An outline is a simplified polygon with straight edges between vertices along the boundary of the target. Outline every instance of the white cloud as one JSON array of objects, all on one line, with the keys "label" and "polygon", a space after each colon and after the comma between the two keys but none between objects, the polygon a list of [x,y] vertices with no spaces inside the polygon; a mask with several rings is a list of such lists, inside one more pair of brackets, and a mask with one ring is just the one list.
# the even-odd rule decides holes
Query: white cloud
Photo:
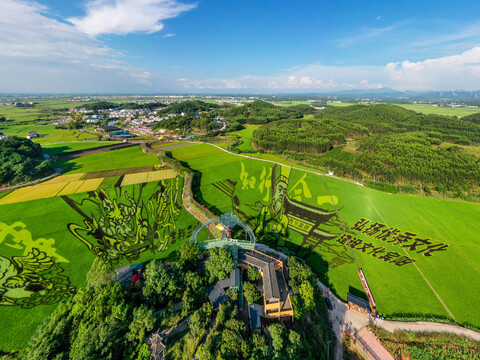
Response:
[{"label": "white cloud", "polygon": [[123,91],[123,87],[128,86],[128,90],[144,88],[137,84],[149,84],[149,73],[144,70],[131,66],[123,60],[124,54],[81,32],[73,26],[49,17],[47,8],[35,2],[22,0],[0,0],[0,48],[2,52],[0,59],[0,92],[83,92],[94,91],[98,92]]},{"label": "white cloud", "polygon": [[168,33],[164,35],[163,34],[163,38],[168,38],[176,36],[176,34],[172,33]]},{"label": "white cloud", "polygon": [[442,57],[415,62],[406,61],[387,64],[385,68],[391,83],[397,88],[407,90],[448,90],[457,89],[476,90],[480,88],[480,47],[476,47],[457,55]]},{"label": "white cloud", "polygon": [[118,34],[123,35],[136,32],[143,33],[154,33],[163,29],[163,20],[176,17],[182,13],[191,10],[197,6],[194,4],[187,4],[178,2],[175,0],[90,0],[86,5],[86,15],[82,17],[74,17],[69,19],[77,28],[83,32],[91,35],[108,34]]},{"label": "white cloud", "polygon": [[402,62],[390,63],[384,66],[330,66],[319,64],[291,67],[289,71],[284,69],[277,74],[258,76],[245,75],[229,79],[184,79],[178,83],[185,89],[247,89],[262,92],[286,91],[293,92],[329,92],[350,89],[376,89],[387,87],[402,90],[453,90],[457,89],[476,90],[480,89],[480,47],[475,47],[460,54],[415,62],[406,60]]},{"label": "white cloud", "polygon": [[290,71],[283,70],[279,74],[260,76],[247,75],[228,79],[217,79],[213,78],[200,80],[198,79],[178,79],[177,82],[185,89],[197,89],[205,91],[210,89],[215,90],[226,89],[246,89],[258,92],[288,91],[292,92],[320,91],[333,91],[347,89],[365,89],[380,88],[384,86],[380,81],[381,77],[384,77],[383,67],[353,66],[349,67],[329,66],[318,64],[312,64],[305,66],[293,66]]}]

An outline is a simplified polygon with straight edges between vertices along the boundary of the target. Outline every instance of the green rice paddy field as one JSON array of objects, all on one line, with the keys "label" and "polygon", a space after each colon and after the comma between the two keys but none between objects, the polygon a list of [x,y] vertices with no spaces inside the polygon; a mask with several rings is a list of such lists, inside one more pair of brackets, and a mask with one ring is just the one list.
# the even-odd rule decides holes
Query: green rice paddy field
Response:
[{"label": "green rice paddy field", "polygon": [[107,170],[113,170],[132,167],[137,167],[153,165],[159,165],[160,161],[158,156],[153,154],[144,154],[139,146],[129,148],[104,152],[61,161],[54,163],[54,167],[61,167],[66,169],[65,173],[74,173],[89,172]]},{"label": "green rice paddy field", "polygon": [[35,123],[31,125],[7,125],[4,123],[0,123],[0,132],[12,136],[26,137],[29,131],[37,131],[40,136],[39,138],[32,139],[32,141],[42,144],[63,142],[78,141],[90,139],[96,139],[99,137],[96,135],[78,130],[58,129],[53,125],[39,125]]},{"label": "green rice paddy field", "polygon": [[[318,229],[339,236],[315,242],[307,239],[295,228],[294,211],[284,207],[288,222],[288,242],[274,240],[274,245],[287,252],[294,253],[310,262],[321,279],[329,284],[344,301],[348,292],[355,293],[362,289],[350,249],[342,238],[343,226],[351,241],[358,264],[364,271],[376,301],[379,312],[383,317],[405,315],[429,318],[451,318],[448,310],[459,323],[480,327],[480,309],[475,305],[480,285],[480,205],[470,203],[403,195],[391,195],[334,178],[294,169],[288,174],[288,167],[281,170],[289,176],[287,195],[297,206],[313,206],[318,213],[338,210],[339,221],[320,222]],[[200,200],[217,213],[222,213],[234,210],[240,216],[246,216],[253,227],[258,226],[262,211],[272,204],[271,171],[274,164],[232,155],[210,145],[199,144],[171,150],[173,156],[186,163],[193,169],[201,172]],[[391,236],[382,240],[381,231],[374,232],[375,228],[370,226],[378,222],[377,228],[390,229],[396,237]],[[363,218],[369,222],[359,230],[354,229],[356,223]],[[321,219],[321,215],[304,214],[309,220]],[[414,263],[394,262],[400,258],[413,259]],[[403,249],[397,242],[402,241]]]},{"label": "green rice paddy field", "polygon": [[[67,289],[74,290],[86,286],[86,275],[96,255],[86,245],[69,230],[68,224],[76,224],[81,227],[85,227],[84,217],[61,197],[51,198],[0,206],[0,270],[3,275],[0,279],[0,290],[2,294],[0,301],[0,328],[4,329],[0,338],[0,352],[24,348],[37,328],[56,308],[60,299],[70,296]],[[119,250],[121,257],[114,263],[116,268],[125,264],[135,264],[155,258],[170,259],[184,242],[188,241],[190,233],[198,223],[187,211],[172,204],[168,204],[172,209],[167,216],[176,216],[173,221],[175,228],[165,225],[160,228],[160,238],[165,240],[165,244],[155,243],[154,247],[145,248],[136,259],[127,260],[127,254],[132,255],[128,249],[123,252]],[[151,182],[144,185],[139,184],[117,188],[111,187],[105,190],[111,199],[118,199],[118,203],[128,207],[134,206],[141,209],[136,213],[148,220],[152,211],[147,211],[148,202],[159,188],[158,182]],[[17,275],[30,274],[32,265],[37,269],[35,282],[43,284],[44,288],[54,290],[41,290],[37,293],[25,292],[32,296],[20,297],[18,292],[25,291],[22,287],[13,290],[7,286],[9,275],[5,275],[11,268]],[[95,217],[97,222],[102,211],[108,216],[108,210],[99,210],[99,204],[93,202],[93,198],[86,193],[67,196],[87,215]],[[35,248],[48,254],[48,259],[37,258],[28,268],[25,256]],[[132,226],[135,233],[137,225],[133,219],[128,219],[121,210],[115,213],[117,221],[119,216]],[[93,245],[101,245],[91,236],[87,235],[87,231],[77,231]],[[125,191],[136,200],[135,204],[123,197]],[[6,296],[11,296],[13,292],[13,299],[21,299],[14,304],[8,302]],[[55,267],[48,270],[48,260],[55,261]],[[178,180],[172,179],[164,182],[167,187]],[[175,189],[181,189],[183,182],[180,178]],[[161,219],[169,224],[173,219]]]},{"label": "green rice paddy field", "polygon": [[111,145],[116,144],[119,142],[96,141],[84,141],[80,142],[70,142],[50,144],[42,144],[43,153],[52,155],[56,155],[60,154],[64,152],[68,152],[93,148],[97,147]]}]

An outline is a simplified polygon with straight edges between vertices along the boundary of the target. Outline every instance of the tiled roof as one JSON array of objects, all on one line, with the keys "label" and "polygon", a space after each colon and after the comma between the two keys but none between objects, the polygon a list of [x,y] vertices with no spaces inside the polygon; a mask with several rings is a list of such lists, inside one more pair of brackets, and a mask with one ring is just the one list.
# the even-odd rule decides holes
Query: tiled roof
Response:
[{"label": "tiled roof", "polygon": [[239,255],[239,262],[245,264],[249,266],[253,266],[259,269],[263,272],[264,295],[266,301],[280,300],[280,294],[274,260],[256,253],[241,252]]},{"label": "tiled roof", "polygon": [[370,306],[368,302],[367,301],[356,296],[350,293],[347,293],[347,301],[352,303],[356,305],[365,309],[370,310]]}]

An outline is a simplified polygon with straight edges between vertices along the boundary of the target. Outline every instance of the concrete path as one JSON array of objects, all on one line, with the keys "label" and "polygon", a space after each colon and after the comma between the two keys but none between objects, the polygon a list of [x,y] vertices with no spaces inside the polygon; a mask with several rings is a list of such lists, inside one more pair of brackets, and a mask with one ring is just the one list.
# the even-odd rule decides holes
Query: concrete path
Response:
[{"label": "concrete path", "polygon": [[379,360],[395,360],[393,356],[389,353],[370,331],[368,328],[364,327],[356,333],[355,337],[357,340],[357,350],[359,343],[363,349],[367,353],[366,355],[372,359]]},{"label": "concrete path", "polygon": [[317,286],[322,290],[324,297],[329,299],[334,309],[328,311],[329,318],[332,325],[332,328],[338,341],[335,345],[334,360],[342,360],[343,356],[343,337],[345,332],[356,339],[366,353],[368,359],[377,360],[395,360],[376,338],[370,332],[368,327],[369,321],[369,317],[367,313],[351,309],[331,292],[324,284],[317,280]]},{"label": "concrete path", "polygon": [[52,174],[46,177],[29,182],[8,187],[2,188],[0,189],[0,193],[1,192],[18,189],[24,187],[36,185],[55,177],[60,174],[64,170],[61,168],[55,168],[55,172]]},{"label": "concrete path", "polygon": [[378,318],[374,320],[374,324],[378,327],[393,333],[393,332],[398,331],[421,333],[447,333],[467,337],[475,341],[480,342],[480,333],[475,331],[464,328],[460,326],[453,325],[433,322],[406,322],[382,320]]}]

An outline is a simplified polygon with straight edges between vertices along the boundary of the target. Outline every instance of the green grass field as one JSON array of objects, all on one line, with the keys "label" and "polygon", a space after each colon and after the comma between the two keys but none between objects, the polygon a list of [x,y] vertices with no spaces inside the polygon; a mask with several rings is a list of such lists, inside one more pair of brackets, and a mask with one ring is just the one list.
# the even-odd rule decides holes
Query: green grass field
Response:
[{"label": "green grass field", "polygon": [[86,141],[83,142],[70,142],[51,144],[42,144],[43,153],[52,155],[56,155],[60,154],[64,152],[68,152],[98,147],[116,144],[119,142],[93,141],[90,142]]},{"label": "green grass field", "polygon": [[251,143],[251,142],[253,131],[259,127],[259,125],[246,125],[245,129],[237,131],[230,133],[231,134],[239,135],[242,142],[237,148],[241,150],[242,151],[248,151],[253,150]]},{"label": "green grass field", "polygon": [[104,152],[96,154],[88,155],[77,158],[67,160],[59,161],[53,164],[56,167],[61,167],[66,169],[65,173],[74,173],[89,172],[107,170],[113,170],[125,168],[147,166],[161,164],[157,155],[143,153],[139,146],[129,148]]},{"label": "green grass field", "polygon": [[[3,273],[14,260],[27,254],[29,249],[36,248],[44,252],[62,269],[60,273],[63,280],[56,289],[55,298],[48,298],[51,292],[44,295],[45,290],[39,291],[40,297],[34,297],[29,290],[27,297],[20,297],[18,291],[27,291],[21,288],[15,290],[20,300],[14,303],[7,303],[5,296],[0,301],[0,327],[5,330],[0,338],[0,352],[24,348],[37,327],[53,312],[61,298],[69,295],[63,290],[68,288],[77,289],[86,286],[86,275],[96,255],[101,256],[120,256],[113,266],[117,267],[127,264],[134,264],[147,261],[153,258],[164,259],[172,259],[182,244],[189,239],[190,234],[198,223],[187,211],[171,203],[166,204],[172,209],[163,213],[159,207],[160,220],[159,235],[164,241],[153,240],[153,247],[148,241],[144,243],[150,247],[142,247],[137,259],[129,246],[122,245],[118,253],[90,251],[84,242],[69,230],[68,224],[75,224],[82,229],[85,225],[83,216],[73,208],[62,198],[57,197],[8,205],[0,205],[0,268]],[[119,206],[137,207],[135,219],[129,217],[121,210],[115,213],[117,220],[119,216],[133,227],[133,234],[139,234],[136,228],[138,216],[142,216],[149,225],[154,224],[153,217],[155,206],[147,205],[159,188],[156,181],[143,185],[135,185],[118,188],[105,189],[110,199],[117,199]],[[86,216],[91,216],[99,220],[101,204],[86,194],[75,194],[68,196]],[[48,282],[45,270],[38,270],[43,284],[58,284],[59,275],[55,279],[51,273]],[[76,230],[82,238],[96,246],[101,244],[85,230]],[[0,288],[4,295],[10,295],[12,290],[5,287],[9,275],[0,278]],[[175,191],[179,191],[184,181],[172,179],[164,181],[168,190],[169,186],[176,183],[178,187],[171,187]],[[111,243],[113,238],[120,242],[126,241],[128,235],[119,233],[109,237]],[[134,199],[134,203],[124,197],[125,191]],[[23,272],[16,270],[19,275],[31,271],[31,267]],[[162,200],[155,197],[155,203],[160,205]],[[165,224],[173,222],[175,228]],[[143,240],[133,235],[137,242]],[[175,216],[171,220],[164,217]],[[18,264],[26,264],[24,260]],[[109,212],[104,208],[104,214]],[[39,266],[37,262],[32,266]]]},{"label": "green grass field", "polygon": [[437,107],[430,104],[397,104],[400,106],[406,108],[404,109],[413,110],[420,113],[428,114],[432,114],[452,116],[460,116],[460,117],[480,112],[480,108],[463,108],[441,107]]},{"label": "green grass field", "polygon": [[[480,281],[480,205],[470,203],[403,195],[391,195],[327,176],[317,175],[294,169],[290,173],[287,196],[300,203],[330,211],[335,211],[334,202],[339,210],[338,214],[354,244],[356,257],[360,266],[364,270],[382,316],[399,316],[403,314],[428,317],[449,317],[448,313],[434,292],[435,291],[459,323],[480,326],[480,310],[474,306]],[[234,210],[241,216],[251,217],[250,224],[257,227],[262,208],[268,207],[272,200],[271,182],[268,178],[273,164],[228,154],[210,145],[202,144],[172,150],[173,156],[186,163],[193,169],[201,172],[200,201],[218,214]],[[348,291],[355,293],[362,290],[350,249],[342,242],[342,237],[312,241],[305,237],[295,227],[295,216],[289,218],[288,242],[274,240],[274,244],[284,250],[308,260],[322,280],[329,283],[338,295],[345,300]],[[370,235],[351,228],[362,218],[369,220],[367,227],[378,222],[397,232],[397,239],[407,240],[403,249],[391,238],[386,240]],[[339,222],[326,221],[318,225],[318,229],[340,236],[343,232]],[[398,266],[393,262],[395,258],[380,258],[388,253],[392,256],[412,258],[415,262]],[[446,250],[427,252],[427,245],[449,245]],[[321,215],[303,215],[313,221]],[[235,185],[224,183],[229,178]],[[429,281],[433,289],[425,281],[424,277]],[[416,246],[415,239],[420,239]],[[426,245],[418,245],[425,241]]]}]

